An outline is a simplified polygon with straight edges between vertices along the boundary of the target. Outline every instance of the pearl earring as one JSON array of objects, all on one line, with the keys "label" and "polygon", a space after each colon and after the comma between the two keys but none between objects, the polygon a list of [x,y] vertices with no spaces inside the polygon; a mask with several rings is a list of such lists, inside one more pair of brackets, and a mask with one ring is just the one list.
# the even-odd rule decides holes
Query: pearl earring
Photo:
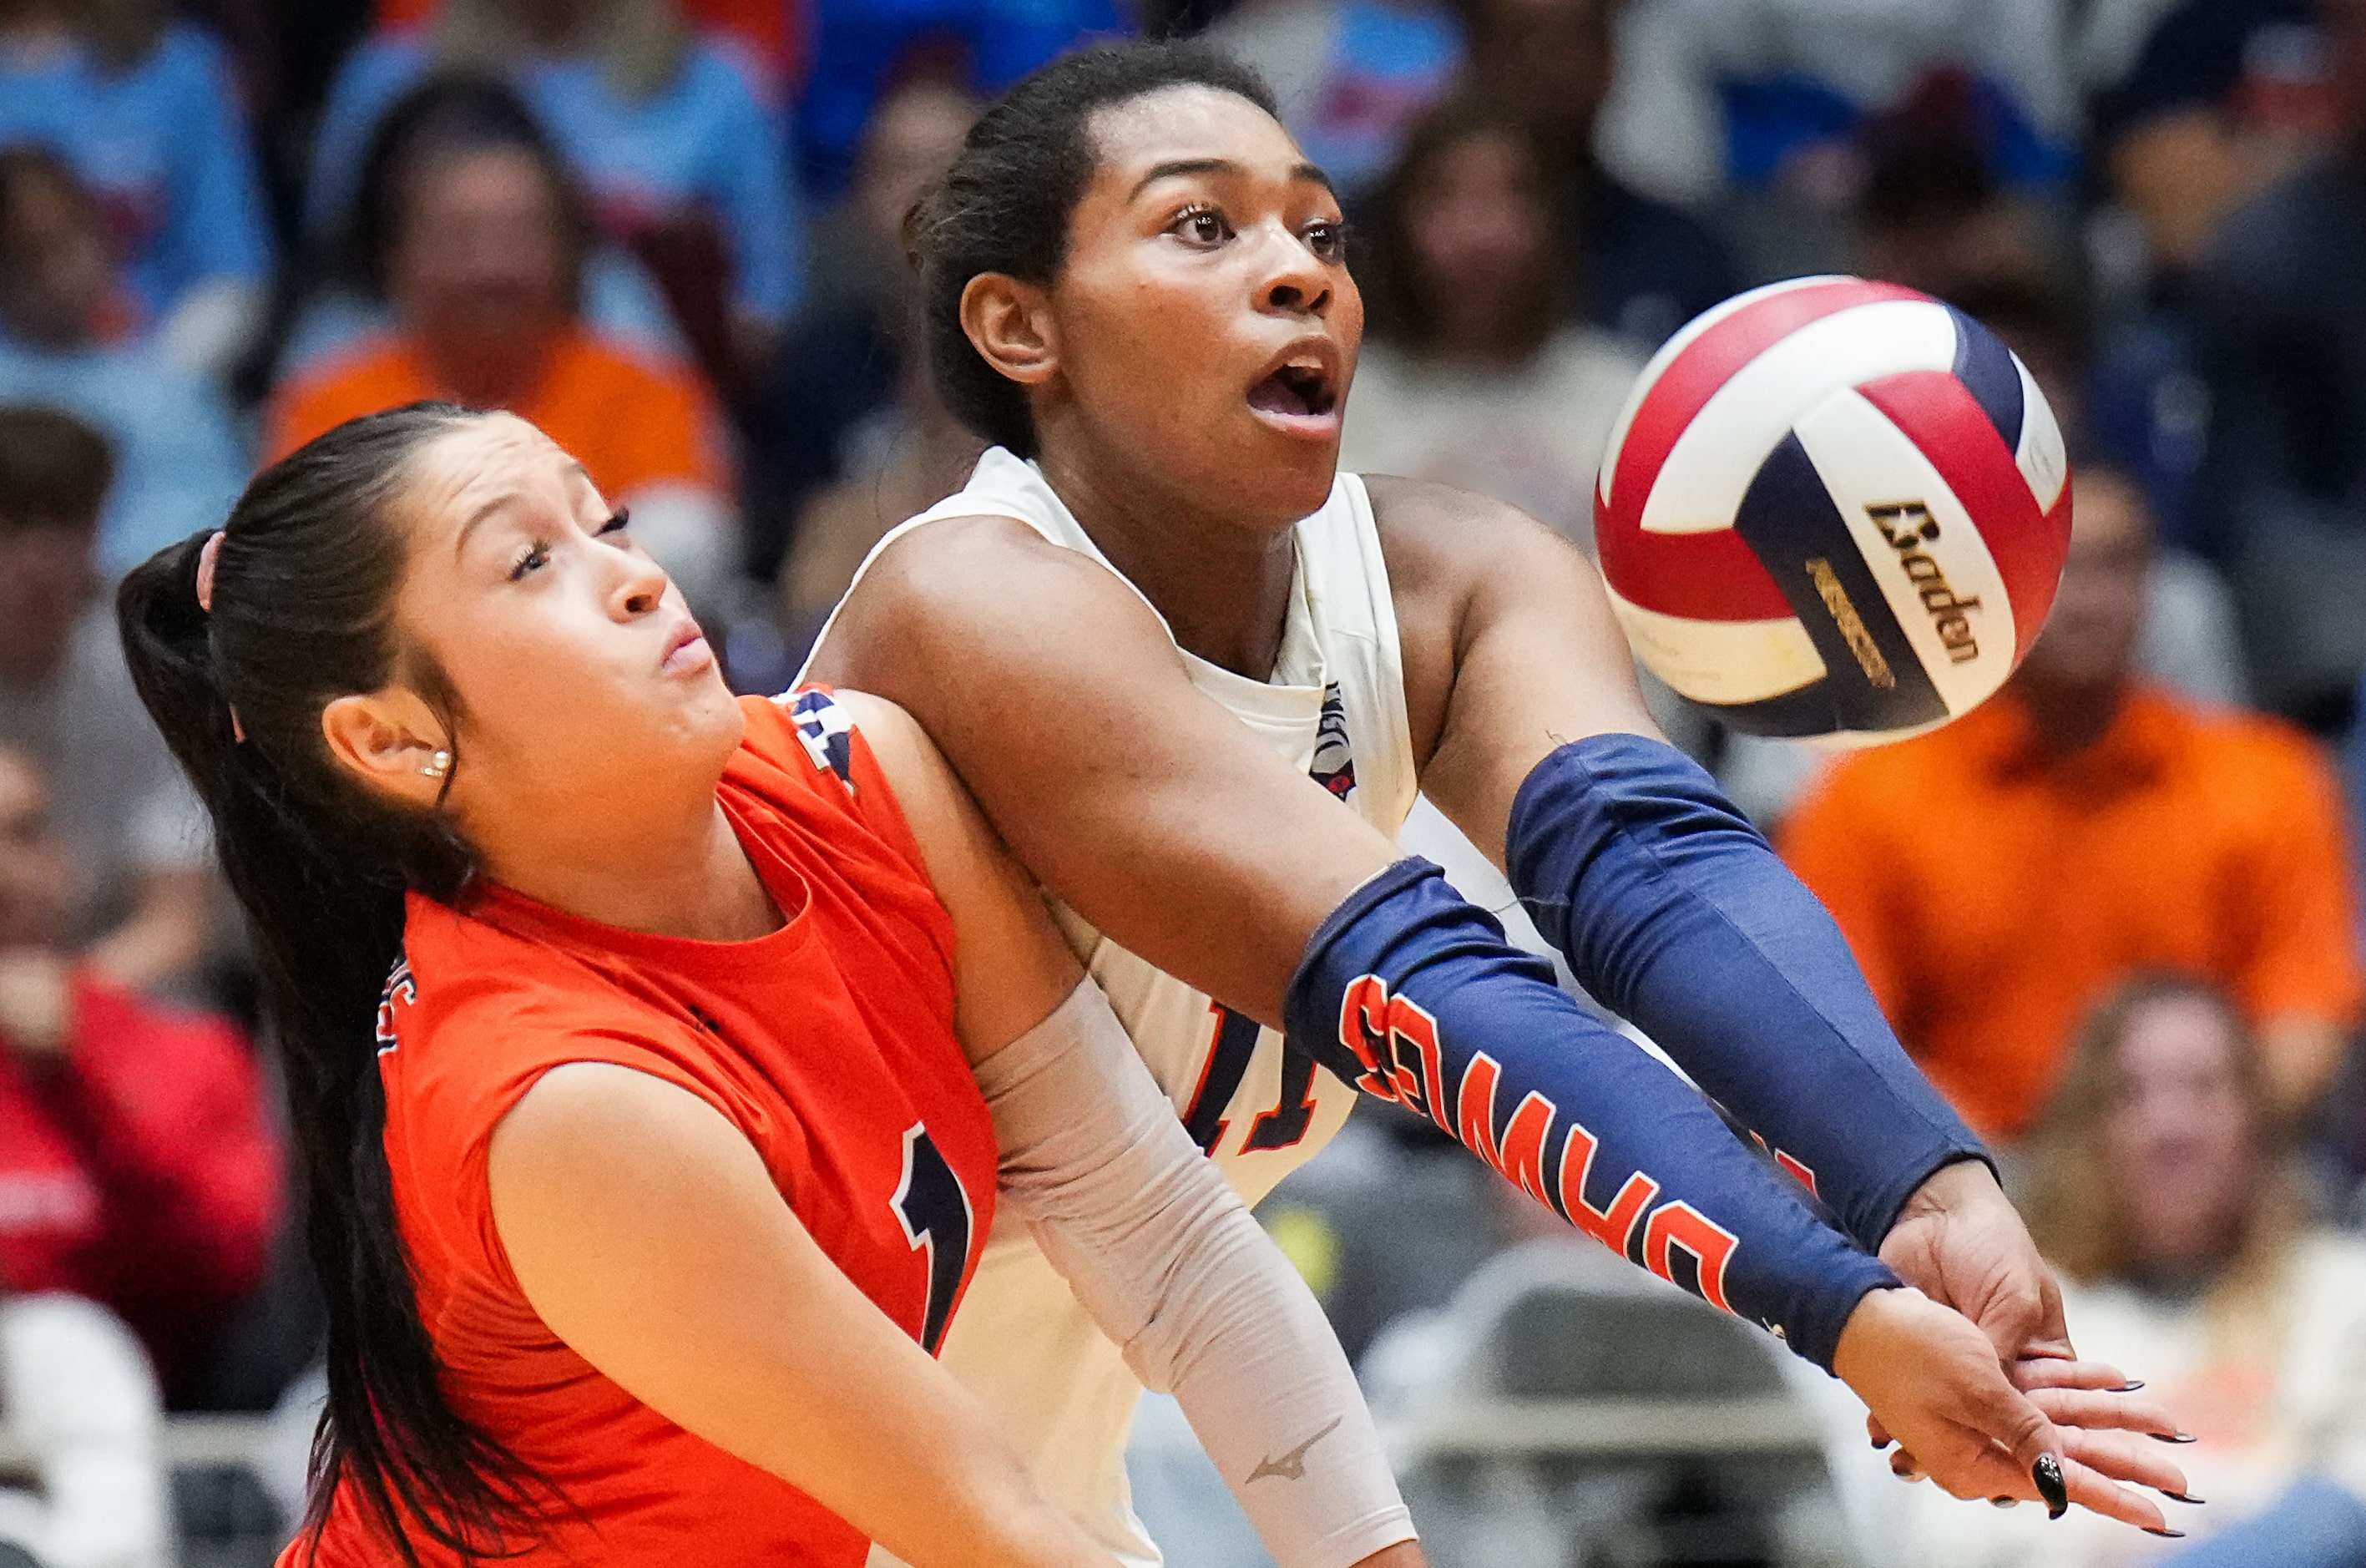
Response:
[{"label": "pearl earring", "polygon": [[421,769],[422,774],[434,778],[442,778],[449,770],[452,760],[451,753],[446,750],[439,749],[434,752],[429,762]]}]

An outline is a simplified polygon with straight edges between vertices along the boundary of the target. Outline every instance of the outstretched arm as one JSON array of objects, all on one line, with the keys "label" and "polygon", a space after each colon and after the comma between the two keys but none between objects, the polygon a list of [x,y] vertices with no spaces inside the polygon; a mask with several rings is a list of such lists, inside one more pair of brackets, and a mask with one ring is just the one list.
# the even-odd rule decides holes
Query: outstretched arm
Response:
[{"label": "outstretched arm", "polygon": [[1146,1386],[1173,1393],[1271,1555],[1285,1568],[1420,1568],[1424,1560],[1354,1374],[1313,1295],[1183,1128],[1102,995],[1063,942],[1036,890],[1015,865],[917,722],[892,705],[863,693],[837,694],[890,783],[955,927],[957,1026],[996,1122],[1003,1198],[1026,1217],[1044,1252]]},{"label": "outstretched arm", "polygon": [[[1042,882],[1110,937],[1234,1008],[1279,1027],[1284,993],[1318,926],[1357,889],[1396,862],[1394,847],[1194,688],[1155,618],[1116,578],[1088,559],[1042,543],[1017,523],[984,517],[931,525],[925,551],[904,540],[883,554],[846,605],[815,667],[817,677],[881,693],[910,710],[946,755],[1003,839]],[[1799,1202],[1769,1177],[1761,1195],[1771,1205]],[[1744,1165],[1750,1161],[1711,1119],[1716,1137]],[[1993,1415],[2030,1413],[2009,1402],[1989,1407]],[[1948,1459],[1917,1452],[1934,1475]],[[2008,1449],[2025,1432],[1992,1433]],[[1648,1144],[1665,1129],[1635,1134]]]},{"label": "outstretched arm", "polygon": [[1370,480],[1400,606],[1416,735],[1433,737],[1424,789],[1508,874],[1532,915],[1592,993],[1639,1025],[1817,1194],[1863,1247],[1876,1249],[1910,1283],[1976,1317],[2009,1364],[2072,1354],[2054,1282],[1987,1168],[1979,1143],[1904,1055],[1832,920],[1704,772],[1663,741],[1642,709],[1630,656],[1591,562],[1513,508],[1432,485]]},{"label": "outstretched arm", "polygon": [[495,1128],[488,1172],[495,1226],[522,1289],[549,1328],[598,1370],[671,1421],[796,1486],[918,1568],[1110,1568],[1110,1561],[1045,1500],[970,1396],[839,1270],[778,1193],[755,1148],[720,1112],[686,1089],[620,1065],[577,1061],[546,1072]]}]

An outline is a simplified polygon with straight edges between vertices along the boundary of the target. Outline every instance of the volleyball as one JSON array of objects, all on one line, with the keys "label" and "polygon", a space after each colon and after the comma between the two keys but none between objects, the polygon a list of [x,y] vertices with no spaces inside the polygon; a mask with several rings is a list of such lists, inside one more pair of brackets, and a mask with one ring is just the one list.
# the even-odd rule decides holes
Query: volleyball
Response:
[{"label": "volleyball", "polygon": [[2030,373],[1994,334],[1953,307],[1909,288],[1847,276],[1794,279],[1741,294],[1694,320],[1652,357],[1616,423],[1598,477],[1594,505],[1600,562],[1614,606],[1641,662],[1673,688],[1737,730],[1852,748],[1899,739],[1940,726],[1993,694],[2025,654],[2045,619],[2066,559],[2071,511],[2067,465],[2059,426]]}]

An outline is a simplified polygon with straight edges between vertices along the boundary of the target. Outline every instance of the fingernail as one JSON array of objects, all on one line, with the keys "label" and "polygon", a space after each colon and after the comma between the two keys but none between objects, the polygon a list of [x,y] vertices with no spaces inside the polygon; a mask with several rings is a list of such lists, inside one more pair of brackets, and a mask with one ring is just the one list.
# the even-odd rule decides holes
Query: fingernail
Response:
[{"label": "fingernail", "polygon": [[1892,1439],[1885,1438],[1871,1441],[1871,1446],[1875,1451],[1884,1451],[1891,1446]]},{"label": "fingernail", "polygon": [[2008,1495],[1998,1495],[1989,1499],[1993,1506],[2001,1509],[2007,1509],[2016,1506],[2020,1499]]},{"label": "fingernail", "polygon": [[2042,1454],[2033,1466],[2032,1475],[2040,1495],[2046,1502],[2049,1519],[2059,1519],[2068,1509],[2068,1501],[2066,1484],[2059,1460],[2054,1454]]},{"label": "fingernail", "polygon": [[2106,1392],[2124,1393],[2135,1392],[2144,1388],[2146,1384],[2139,1380],[2130,1380]]},{"label": "fingernail", "polygon": [[2173,1434],[2150,1433],[2146,1435],[2157,1440],[2172,1444],[2191,1444],[2197,1440],[2191,1434],[2180,1432]]},{"label": "fingernail", "polygon": [[2197,1506],[2204,1505],[2205,1500],[2179,1492],[2159,1488],[2162,1495],[2183,1504]]},{"label": "fingernail", "polygon": [[2186,1532],[2178,1529],[2163,1528],[2159,1529],[2145,1527],[2145,1533],[2169,1539],[2185,1539]]}]

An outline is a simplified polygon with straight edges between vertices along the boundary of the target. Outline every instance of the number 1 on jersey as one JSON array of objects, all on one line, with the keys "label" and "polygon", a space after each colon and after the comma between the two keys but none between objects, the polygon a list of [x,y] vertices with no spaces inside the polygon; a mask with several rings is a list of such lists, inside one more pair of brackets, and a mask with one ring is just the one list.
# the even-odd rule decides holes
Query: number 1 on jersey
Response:
[{"label": "number 1 on jersey", "polygon": [[[1186,1129],[1204,1153],[1213,1155],[1230,1125],[1222,1114],[1237,1092],[1253,1060],[1262,1032],[1256,1021],[1211,1000],[1209,1010],[1213,1022],[1210,1050],[1200,1078],[1183,1118]],[[1241,1146],[1244,1153],[1290,1148],[1306,1136],[1315,1108],[1312,1091],[1315,1062],[1301,1052],[1284,1050],[1281,1060],[1281,1085],[1276,1106],[1257,1115]]]},{"label": "number 1 on jersey", "polygon": [[911,1247],[927,1252],[928,1283],[920,1345],[932,1355],[936,1352],[966,1270],[974,1226],[974,1213],[965,1190],[930,1136],[924,1124],[917,1123],[904,1134],[905,1155],[902,1177],[891,1202]]}]

